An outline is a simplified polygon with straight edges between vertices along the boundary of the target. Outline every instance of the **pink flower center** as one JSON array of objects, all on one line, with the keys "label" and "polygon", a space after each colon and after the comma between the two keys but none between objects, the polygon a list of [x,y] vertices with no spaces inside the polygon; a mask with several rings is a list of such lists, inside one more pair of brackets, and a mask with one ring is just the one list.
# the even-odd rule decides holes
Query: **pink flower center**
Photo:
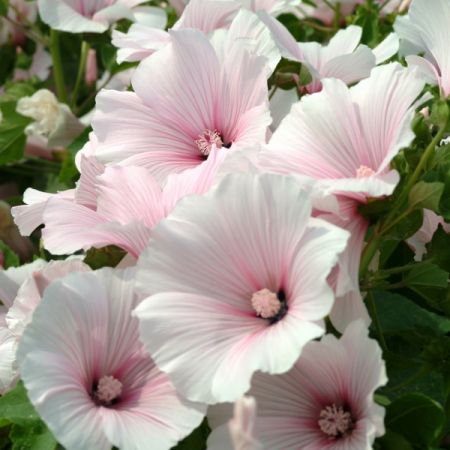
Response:
[{"label": "pink flower center", "polygon": [[349,433],[353,428],[354,424],[350,412],[346,411],[342,406],[338,407],[334,404],[326,407],[320,412],[320,417],[318,421],[319,426],[322,432],[331,438],[336,438],[341,437]]},{"label": "pink flower center", "polygon": [[252,295],[251,302],[253,308],[259,317],[266,319],[268,319],[272,324],[283,318],[287,311],[287,305],[284,292],[281,289],[277,294],[266,288],[264,288],[256,292]]},{"label": "pink flower center", "polygon": [[213,145],[216,145],[217,148],[222,148],[223,144],[222,138],[220,134],[217,130],[212,131],[208,129],[198,136],[198,139],[194,141],[197,145],[199,150],[202,155],[207,157],[210,153]]},{"label": "pink flower center", "polygon": [[108,406],[112,404],[121,395],[123,386],[121,382],[113,376],[109,375],[108,376],[104,376],[100,379],[94,392],[94,397],[100,404],[104,406]]},{"label": "pink flower center", "polygon": [[357,169],[356,174],[357,178],[364,178],[369,177],[375,174],[375,171],[368,167],[369,166],[362,165]]}]

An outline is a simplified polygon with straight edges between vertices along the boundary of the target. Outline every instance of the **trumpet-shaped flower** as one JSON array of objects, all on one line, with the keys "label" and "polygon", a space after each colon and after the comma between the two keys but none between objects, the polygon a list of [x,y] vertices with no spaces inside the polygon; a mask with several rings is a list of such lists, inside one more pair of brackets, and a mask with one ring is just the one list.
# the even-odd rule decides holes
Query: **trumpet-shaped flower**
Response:
[{"label": "trumpet-shaped flower", "polygon": [[140,302],[134,290],[133,274],[129,271],[103,269],[97,272],[72,274],[51,284],[46,290],[42,301],[36,309],[19,345],[18,356],[21,374],[30,399],[40,415],[61,444],[69,450],[82,450],[86,449],[109,450],[113,445],[125,450],[146,450],[151,442],[151,448],[157,450],[168,450],[200,424],[204,414],[204,407],[180,398],[165,374],[157,368],[139,340],[137,320],[131,316],[132,309]]},{"label": "trumpet-shaped flower", "polygon": [[323,319],[332,308],[333,294],[326,280],[340,253],[344,250],[348,237],[346,232],[322,220],[311,218],[311,196],[295,179],[271,174],[259,175],[237,174],[228,176],[214,189],[205,195],[186,198],[176,207],[172,214],[155,229],[148,247],[138,262],[139,289],[150,296],[140,304],[135,313],[140,320],[141,338],[160,368],[167,373],[182,394],[193,400],[211,403],[236,400],[249,389],[251,376],[258,370],[271,373],[284,373],[295,363],[306,342],[323,334]]},{"label": "trumpet-shaped flower", "polygon": [[220,60],[211,44],[203,34],[194,30],[171,31],[171,43],[141,63],[134,74],[132,84],[135,92],[102,91],[97,98],[97,108],[92,124],[99,142],[94,155],[105,164],[112,163],[145,166],[160,181],[172,173],[195,167],[208,158],[213,146],[226,153],[257,143],[265,142],[266,131],[271,119],[268,110],[266,75],[264,69],[266,62],[265,58],[252,55],[244,50],[227,54],[225,60]]},{"label": "trumpet-shaped flower", "polygon": [[[438,84],[444,96],[450,96],[450,59],[447,45],[450,40],[450,3],[446,0],[436,0],[432,2],[425,0],[413,0],[409,8],[408,15],[397,18],[394,27],[402,42],[401,52],[407,56],[408,64],[420,68],[421,72],[431,84]],[[423,53],[423,57],[415,55],[419,53]]]},{"label": "trumpet-shaped flower", "polygon": [[268,146],[261,154],[261,166],[267,170],[283,173],[295,173],[309,176],[319,180],[333,192],[362,201],[367,197],[376,197],[391,194],[398,180],[397,172],[389,169],[389,165],[400,149],[409,145],[414,137],[411,126],[416,100],[424,86],[424,82],[415,71],[404,69],[397,62],[373,69],[371,77],[348,89],[343,82],[333,79],[324,80],[324,88],[321,92],[305,97],[292,107],[290,114],[285,118],[273,135]]},{"label": "trumpet-shaped flower", "polygon": [[[368,338],[368,332],[363,323],[358,321],[351,324],[339,340],[332,335],[327,335],[320,341],[307,344],[300,358],[288,373],[274,376],[259,373],[254,376],[251,389],[248,394],[255,398],[257,406],[256,418],[254,418],[254,435],[266,450],[371,450],[374,438],[384,434],[384,409],[375,403],[373,396],[376,389],[387,382],[384,363],[381,357],[381,351],[376,341]],[[211,424],[213,428],[209,441],[208,450],[217,450],[228,447],[222,446],[227,435],[223,429],[230,425],[216,426],[227,419],[225,412],[227,408],[219,405],[211,408]]]},{"label": "trumpet-shaped flower", "polygon": [[[273,135],[268,146],[261,152],[260,163],[265,170],[288,174],[293,173],[305,175],[316,179],[323,188],[342,197],[340,216],[325,218],[352,232],[351,243],[341,257],[339,273],[335,284],[336,294],[340,297],[353,290],[346,298],[350,303],[338,299],[332,313],[336,320],[335,326],[342,330],[349,321],[358,317],[369,319],[360,298],[358,287],[358,276],[359,260],[368,224],[358,213],[356,204],[366,202],[367,197],[378,197],[391,194],[399,179],[398,172],[389,169],[390,163],[400,149],[409,145],[414,137],[411,126],[416,99],[424,87],[424,82],[414,71],[402,68],[399,64],[393,63],[373,70],[371,76],[350,89],[338,80],[329,79],[323,81],[324,88],[321,92],[305,97],[293,107]],[[342,305],[343,311],[336,310]]]},{"label": "trumpet-shaped flower", "polygon": [[107,30],[110,25],[119,20],[124,18],[135,21],[135,20],[153,25],[157,24],[164,28],[166,18],[164,12],[158,8],[138,6],[146,1],[144,0],[59,0],[55,2],[54,0],[38,0],[39,13],[43,21],[51,27],[58,30],[74,33],[81,33],[85,32],[96,33],[102,33]]},{"label": "trumpet-shaped flower", "polygon": [[56,195],[46,198],[35,205],[18,207],[14,212],[16,221],[19,225],[22,232],[30,232],[37,226],[43,223],[45,227],[42,232],[44,245],[52,254],[67,254],[83,249],[115,245],[123,249],[136,258],[146,246],[154,226],[171,211],[181,197],[194,193],[202,193],[208,190],[213,183],[218,169],[225,155],[213,149],[211,156],[203,164],[179,174],[169,176],[163,190],[148,170],[142,167],[126,166],[105,167],[92,156],[81,155],[81,178],[75,191],[71,197]]},{"label": "trumpet-shaped flower", "polygon": [[42,260],[37,260],[33,263],[21,267],[17,269],[13,268],[0,272],[0,281],[2,286],[0,290],[0,298],[5,306],[0,318],[0,392],[2,393],[14,387],[19,377],[16,356],[17,347],[26,326],[30,321],[33,311],[40,302],[45,289],[52,281],[73,272],[89,270],[89,267],[76,259],[64,261],[54,261],[47,263]]}]

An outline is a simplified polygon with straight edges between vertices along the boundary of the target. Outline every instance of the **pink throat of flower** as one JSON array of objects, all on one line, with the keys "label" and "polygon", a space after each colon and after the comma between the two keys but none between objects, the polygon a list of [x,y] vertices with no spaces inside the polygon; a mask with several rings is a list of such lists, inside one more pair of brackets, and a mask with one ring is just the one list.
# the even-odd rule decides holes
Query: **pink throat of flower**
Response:
[{"label": "pink throat of flower", "polygon": [[95,400],[100,404],[104,406],[108,406],[118,399],[122,393],[123,386],[121,382],[113,376],[109,375],[107,376],[103,376],[99,381],[94,393]]},{"label": "pink throat of flower", "polygon": [[222,148],[223,144],[222,138],[220,134],[217,130],[212,131],[208,129],[198,136],[198,139],[194,141],[198,147],[199,151],[202,155],[207,157],[210,153],[214,144],[218,148]]},{"label": "pink throat of flower", "polygon": [[271,318],[275,316],[280,312],[282,305],[276,294],[265,287],[264,289],[258,291],[253,294],[251,299],[251,303],[258,316],[267,319]]},{"label": "pink throat of flower", "polygon": [[357,169],[356,173],[356,177],[360,179],[361,178],[366,178],[374,175],[375,173],[375,171],[367,166],[363,165],[362,165]]},{"label": "pink throat of flower", "polygon": [[322,432],[330,438],[336,438],[344,436],[350,433],[354,426],[353,420],[350,412],[346,411],[342,406],[337,407],[334,403],[333,405],[325,407],[320,413],[320,417],[318,421],[318,424]]}]

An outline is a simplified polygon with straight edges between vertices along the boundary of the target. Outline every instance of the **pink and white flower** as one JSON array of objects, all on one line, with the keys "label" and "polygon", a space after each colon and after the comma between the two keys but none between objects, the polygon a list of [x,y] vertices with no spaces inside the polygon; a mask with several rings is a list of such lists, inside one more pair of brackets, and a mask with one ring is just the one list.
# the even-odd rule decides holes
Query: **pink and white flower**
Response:
[{"label": "pink and white flower", "polygon": [[171,31],[171,43],[141,63],[134,74],[132,82],[135,92],[102,91],[97,98],[97,108],[92,125],[99,142],[94,155],[105,164],[117,163],[144,166],[159,180],[163,180],[171,173],[195,167],[207,159],[214,144],[222,152],[229,153],[265,141],[267,128],[270,123],[267,95],[267,83],[264,69],[266,62],[265,58],[252,55],[243,50],[226,55],[226,60],[220,60],[211,44],[203,34],[194,30]]},{"label": "pink and white flower", "polygon": [[[354,322],[346,330],[344,334],[339,340],[332,335],[327,335],[319,342],[311,342],[306,345],[300,358],[288,373],[274,376],[258,373],[254,376],[249,394],[255,398],[257,405],[257,411],[254,428],[254,434],[265,450],[371,450],[375,438],[384,434],[384,409],[375,403],[373,398],[375,390],[387,382],[384,363],[381,356],[381,351],[376,341],[368,338],[367,328],[360,322]],[[217,434],[227,437],[223,430],[228,424],[216,426],[228,418],[224,412],[229,408],[220,405],[212,407],[208,418],[213,430],[208,442],[208,450],[217,450],[230,447],[223,446],[224,441],[217,439]]]},{"label": "pink and white flower", "polygon": [[[315,179],[326,190],[342,197],[340,214],[334,217],[327,215],[326,219],[352,232],[351,243],[340,259],[340,270],[334,285],[338,298],[348,293],[349,304],[337,299],[332,315],[336,320],[335,325],[342,331],[350,321],[359,317],[369,321],[359,293],[358,280],[359,261],[368,224],[358,213],[356,204],[366,202],[367,197],[379,197],[391,194],[399,180],[398,172],[390,169],[390,163],[400,149],[409,145],[415,137],[411,127],[416,99],[424,87],[424,82],[414,71],[402,68],[399,64],[393,63],[373,69],[370,77],[349,89],[343,82],[333,79],[324,80],[322,92],[305,97],[292,107],[290,114],[284,119],[273,135],[266,149],[261,152],[260,163],[263,169],[278,173],[306,175]],[[335,309],[341,307],[345,309],[340,312]]]},{"label": "pink and white flower", "polygon": [[155,225],[168,214],[182,197],[194,193],[200,194],[207,191],[212,185],[225,154],[214,149],[211,155],[203,164],[179,174],[169,175],[165,186],[161,188],[149,171],[143,167],[127,166],[105,167],[92,156],[81,155],[81,176],[75,191],[68,191],[70,195],[57,194],[44,198],[34,205],[17,207],[14,211],[16,221],[22,232],[28,234],[41,224],[46,225],[41,234],[45,248],[54,254],[68,254],[82,249],[87,250],[92,247],[98,248],[110,245],[115,245],[130,253],[136,259],[144,249]]},{"label": "pink and white flower", "polygon": [[153,25],[163,23],[161,28],[164,28],[166,19],[165,14],[160,8],[156,8],[140,6],[146,0],[59,0],[55,2],[54,0],[38,0],[39,13],[42,20],[52,28],[63,31],[74,33],[81,33],[85,32],[96,33],[102,33],[108,29],[111,24],[121,19],[127,19],[140,22],[148,23]]},{"label": "pink and white flower", "polygon": [[300,62],[307,67],[313,79],[311,83],[304,88],[309,92],[316,92],[321,90],[321,80],[325,78],[335,78],[343,81],[349,85],[364,78],[368,77],[375,66],[385,61],[398,52],[399,42],[397,37],[393,32],[389,35],[376,47],[372,49],[360,43],[362,35],[362,27],[352,25],[336,33],[326,45],[322,45],[316,42],[297,42],[285,27],[274,18],[262,12],[258,15],[270,30],[275,41],[284,57]]},{"label": "pink and white flower", "polygon": [[[254,54],[268,58],[269,72],[269,77],[280,60],[280,53],[267,26],[260,20],[255,12],[264,6],[278,8],[282,7],[272,2],[249,2],[248,8],[241,8],[240,4],[234,1],[214,0],[192,0],[186,8],[183,14],[174,26],[172,30],[179,30],[191,28],[201,31],[210,37],[212,42],[218,53],[219,59],[226,59],[223,53],[232,52],[233,45],[239,46]],[[113,32],[113,44],[119,48],[117,56],[118,62],[129,61],[139,61],[159,50],[171,42],[170,33],[138,24],[133,24],[126,34],[118,31]]]},{"label": "pink and white flower", "polygon": [[396,62],[373,69],[370,77],[349,89],[341,80],[329,79],[323,81],[324,87],[321,92],[305,97],[292,107],[290,114],[285,118],[273,135],[266,149],[262,151],[260,161],[263,169],[288,174],[293,173],[306,175],[318,180],[332,192],[364,202],[366,197],[377,197],[391,194],[399,179],[398,172],[389,169],[390,162],[402,148],[407,147],[415,137],[411,125],[415,107],[415,101],[424,87],[424,82],[415,71],[405,69]]},{"label": "pink and white flower", "polygon": [[66,448],[73,450],[84,449],[109,450],[112,445],[125,450],[146,450],[150,441],[153,450],[168,450],[200,424],[205,412],[204,406],[181,399],[165,374],[157,368],[139,340],[137,319],[131,317],[131,310],[140,302],[134,290],[133,272],[103,269],[97,272],[72,274],[51,284],[46,290],[42,301],[35,311],[31,322],[27,327],[21,341],[18,352],[21,375],[31,401],[58,441]]},{"label": "pink and white flower", "polygon": [[34,310],[41,300],[44,291],[50,282],[73,272],[90,270],[88,266],[76,259],[64,261],[54,261],[47,263],[42,260],[37,260],[33,263],[21,267],[17,269],[13,268],[0,272],[0,281],[2,285],[0,289],[0,298],[4,305],[4,310],[0,315],[0,392],[2,393],[14,387],[19,377],[16,355],[17,348],[26,325],[30,322]]},{"label": "pink and white flower", "polygon": [[325,280],[337,261],[338,254],[344,250],[348,237],[346,232],[322,220],[311,218],[311,196],[295,179],[269,174],[257,175],[237,174],[226,177],[216,188],[204,195],[185,198],[154,231],[148,248],[139,259],[137,277],[140,291],[150,296],[134,312],[140,320],[141,339],[162,371],[167,372],[179,391],[189,399],[211,403],[236,400],[248,390],[253,373],[258,370],[271,373],[281,373],[290,369],[308,341],[324,333],[323,319],[332,308],[333,294]]},{"label": "pink and white flower", "polygon": [[[422,74],[430,84],[435,84],[439,85],[441,92],[446,97],[450,95],[450,59],[448,53],[448,43],[450,39],[450,30],[448,25],[450,21],[450,3],[446,0],[436,0],[432,2],[425,0],[413,0],[409,8],[408,15],[397,18],[394,27],[401,40],[401,52],[405,55],[411,55],[406,58],[408,64],[419,68]],[[422,56],[416,56],[419,52]]]}]

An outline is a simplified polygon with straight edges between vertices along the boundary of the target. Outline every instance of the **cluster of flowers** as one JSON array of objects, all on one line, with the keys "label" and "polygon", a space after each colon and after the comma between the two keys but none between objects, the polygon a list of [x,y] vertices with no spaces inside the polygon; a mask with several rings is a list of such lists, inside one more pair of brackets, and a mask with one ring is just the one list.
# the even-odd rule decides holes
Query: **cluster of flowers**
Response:
[{"label": "cluster of flowers", "polygon": [[[21,267],[0,271],[0,388],[4,394],[22,379],[32,403],[57,440],[67,449],[170,449],[199,426],[206,416],[211,430],[207,449],[332,450],[369,450],[384,430],[384,409],[374,401],[374,391],[388,382],[380,347],[367,333],[370,320],[359,285],[360,258],[369,224],[359,211],[360,204],[392,194],[401,177],[389,164],[400,150],[413,142],[412,122],[416,109],[430,97],[422,95],[426,84],[437,85],[443,97],[450,95],[449,39],[450,1],[444,0],[383,1],[382,13],[408,10],[407,15],[398,16],[392,33],[374,49],[360,43],[363,30],[355,24],[337,32],[325,47],[315,42],[297,42],[276,17],[283,11],[332,21],[328,1],[315,8],[295,0],[196,0],[173,2],[181,16],[168,32],[163,11],[140,0],[38,0],[39,17],[53,29],[73,33],[102,33],[123,17],[134,22],[127,32],[112,31],[119,62],[140,62],[130,70],[132,90],[104,89],[97,95],[89,140],[75,158],[80,177],[75,188],[52,194],[28,188],[22,205],[11,209],[16,224],[25,237],[42,225],[42,246],[55,256],[115,245],[127,253],[117,267],[92,270],[77,255],[49,262],[40,259]],[[51,91],[43,90],[18,101],[18,112],[33,119],[27,133],[62,146],[84,129],[67,105],[59,102]],[[301,63],[309,71],[309,82],[289,91],[268,91],[268,81],[282,58]],[[43,47],[37,50],[34,72],[47,76],[50,60]],[[399,52],[406,57],[407,66],[387,61]],[[419,233],[411,242],[419,252],[424,239]],[[326,319],[341,336],[326,334]],[[340,1],[345,10],[363,1]],[[440,219],[428,216],[435,229]]]}]

